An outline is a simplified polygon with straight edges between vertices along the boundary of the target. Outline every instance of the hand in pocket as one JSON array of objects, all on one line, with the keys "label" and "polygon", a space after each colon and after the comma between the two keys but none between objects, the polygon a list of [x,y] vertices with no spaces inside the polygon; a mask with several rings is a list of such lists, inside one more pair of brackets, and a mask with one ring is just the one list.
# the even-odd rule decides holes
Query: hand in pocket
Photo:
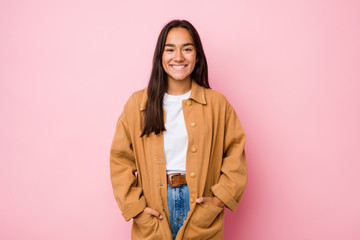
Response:
[{"label": "hand in pocket", "polygon": [[221,208],[225,207],[224,206],[224,204],[218,197],[214,196],[215,197],[201,197],[197,199],[196,200],[197,203],[208,202],[213,204]]},{"label": "hand in pocket", "polygon": [[136,216],[133,218],[140,218],[144,216],[145,215],[151,215],[155,217],[156,217],[161,220],[162,218],[163,220],[163,217],[159,212],[154,209],[148,207],[144,207],[146,208],[140,213]]}]

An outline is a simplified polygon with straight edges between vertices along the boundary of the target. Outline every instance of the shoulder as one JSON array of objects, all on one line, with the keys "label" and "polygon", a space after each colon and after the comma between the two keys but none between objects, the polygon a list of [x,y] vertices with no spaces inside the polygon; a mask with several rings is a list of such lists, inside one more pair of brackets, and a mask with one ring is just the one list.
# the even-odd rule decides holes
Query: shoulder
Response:
[{"label": "shoulder", "polygon": [[147,94],[147,88],[143,88],[143,89],[133,92],[127,100],[125,104],[125,108],[129,108],[134,109],[134,107],[138,107],[136,108],[139,109],[144,98]]},{"label": "shoulder", "polygon": [[226,118],[229,118],[233,116],[237,116],[235,109],[224,94],[216,90],[210,89],[205,89],[206,106],[207,104],[210,110],[211,108],[213,112],[214,110],[220,117],[220,115]]},{"label": "shoulder", "polygon": [[226,109],[230,105],[225,95],[218,91],[213,89],[208,88],[204,88],[205,98],[206,98],[206,102],[212,105],[216,104],[222,107],[226,107]]},{"label": "shoulder", "polygon": [[147,88],[143,88],[143,89],[136,91],[131,94],[130,98],[134,98],[136,100],[141,100],[144,94],[145,93],[146,93]]}]

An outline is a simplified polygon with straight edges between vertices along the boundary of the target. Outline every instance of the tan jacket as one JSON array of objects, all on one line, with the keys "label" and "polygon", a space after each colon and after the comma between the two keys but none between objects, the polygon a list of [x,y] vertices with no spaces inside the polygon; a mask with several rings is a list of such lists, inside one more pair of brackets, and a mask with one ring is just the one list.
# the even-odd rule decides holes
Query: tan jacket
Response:
[{"label": "tan jacket", "polygon": [[[188,145],[186,163],[186,178],[189,190],[190,211],[175,240],[184,239],[222,239],[224,216],[224,209],[208,202],[198,204],[194,201],[199,197],[215,195],[223,201],[226,207],[233,211],[237,208],[239,202],[242,197],[247,181],[247,168],[244,148],[245,140],[245,135],[238,118],[233,108],[222,94],[214,90],[205,88],[192,81],[191,94],[189,98],[182,101],[183,113],[188,136]],[[154,133],[140,138],[143,126],[142,119],[147,100],[147,89],[143,89],[134,93],[125,104],[124,109],[118,120],[110,152],[110,171],[114,195],[124,218],[128,221],[142,211],[146,206],[155,209],[163,215],[162,220],[149,215],[134,218],[132,228],[132,239],[151,239],[168,240],[172,239],[167,201],[167,192],[166,169],[163,142],[163,134],[155,135]]]}]

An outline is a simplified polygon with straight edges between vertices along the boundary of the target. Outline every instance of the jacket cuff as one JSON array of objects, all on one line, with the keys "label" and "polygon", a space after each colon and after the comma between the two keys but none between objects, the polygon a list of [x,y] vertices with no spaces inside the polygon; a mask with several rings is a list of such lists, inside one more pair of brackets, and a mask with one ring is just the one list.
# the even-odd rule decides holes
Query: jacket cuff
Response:
[{"label": "jacket cuff", "polygon": [[126,221],[128,221],[132,218],[139,214],[139,213],[143,211],[146,206],[145,196],[141,196],[139,200],[133,203],[126,211],[122,212],[122,214]]},{"label": "jacket cuff", "polygon": [[234,212],[238,206],[238,203],[231,195],[226,189],[219,184],[217,184],[213,186],[212,185],[211,190],[215,196],[219,198],[225,205],[227,208]]}]

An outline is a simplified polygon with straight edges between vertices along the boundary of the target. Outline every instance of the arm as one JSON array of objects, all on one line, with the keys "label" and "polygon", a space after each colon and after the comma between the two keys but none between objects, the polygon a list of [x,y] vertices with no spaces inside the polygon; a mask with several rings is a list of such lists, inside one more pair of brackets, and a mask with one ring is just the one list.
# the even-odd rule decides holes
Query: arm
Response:
[{"label": "arm", "polygon": [[124,109],[117,122],[116,129],[110,151],[110,172],[112,185],[115,198],[125,220],[128,221],[133,217],[143,211],[146,206],[146,201],[143,195],[141,196],[142,192],[141,188],[137,186],[137,179],[135,172],[137,171],[131,138],[130,135],[126,110],[129,103],[129,100],[125,105]]},{"label": "arm", "polygon": [[230,211],[235,211],[244,192],[247,181],[247,167],[244,147],[245,141],[245,135],[235,111],[231,105],[227,101],[227,104],[224,140],[224,152],[219,182],[211,187],[213,194],[221,200]]}]

